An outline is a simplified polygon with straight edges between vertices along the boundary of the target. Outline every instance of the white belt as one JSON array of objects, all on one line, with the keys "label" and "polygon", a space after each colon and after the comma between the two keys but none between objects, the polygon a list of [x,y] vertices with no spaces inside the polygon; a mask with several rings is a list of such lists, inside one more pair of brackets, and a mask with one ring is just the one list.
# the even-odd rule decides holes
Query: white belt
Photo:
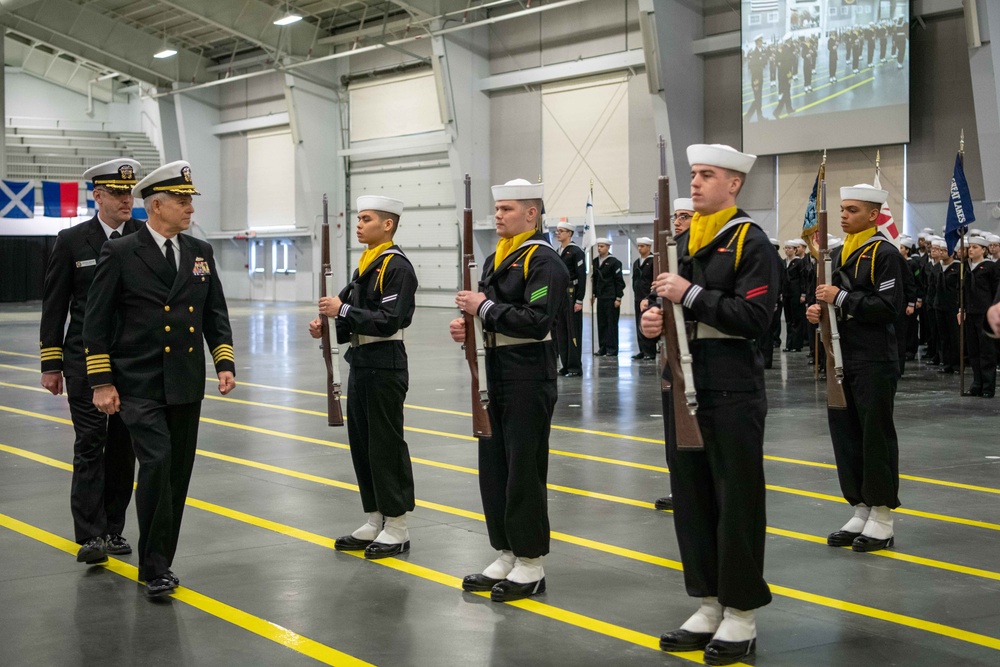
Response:
[{"label": "white belt", "polygon": [[357,334],[351,334],[351,343],[352,347],[357,347],[373,343],[396,340],[402,341],[404,339],[403,330],[401,329],[390,336],[386,337],[369,336]]},{"label": "white belt", "polygon": [[551,333],[547,334],[543,339],[517,338],[494,332],[484,332],[484,347],[491,348],[542,342],[551,340]]},{"label": "white belt", "polygon": [[710,326],[701,322],[686,322],[687,337],[689,341],[709,339],[729,339],[748,340],[741,336],[726,334]]}]

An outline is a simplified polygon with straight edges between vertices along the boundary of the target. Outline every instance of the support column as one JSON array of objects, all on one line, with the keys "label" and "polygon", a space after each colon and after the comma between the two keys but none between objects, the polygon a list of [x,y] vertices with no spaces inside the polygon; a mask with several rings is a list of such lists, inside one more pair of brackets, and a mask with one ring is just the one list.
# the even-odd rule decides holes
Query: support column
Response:
[{"label": "support column", "polygon": [[[6,126],[5,85],[5,67],[0,67],[0,117],[3,121],[4,133]],[[7,158],[5,136],[4,140],[0,140],[0,178],[7,178]],[[0,66],[5,62],[5,38],[0,35]]]},{"label": "support column", "polygon": [[[968,0],[965,10],[967,31],[971,32],[978,29],[981,46],[969,46],[969,55],[975,113],[984,188],[985,201],[1000,201],[1000,162],[986,157],[1000,155],[1000,85],[997,80],[1000,75],[1000,44],[995,49],[990,40],[992,34],[1000,35],[1000,5],[990,0]],[[978,14],[978,24],[972,21],[970,11],[974,8]],[[973,2],[975,7],[970,7],[968,2]]]}]

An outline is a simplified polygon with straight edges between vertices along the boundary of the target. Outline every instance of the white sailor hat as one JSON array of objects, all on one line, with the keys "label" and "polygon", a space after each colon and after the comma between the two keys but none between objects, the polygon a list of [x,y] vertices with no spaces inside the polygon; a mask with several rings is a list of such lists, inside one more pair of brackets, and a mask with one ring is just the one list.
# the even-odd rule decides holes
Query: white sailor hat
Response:
[{"label": "white sailor hat", "polygon": [[898,240],[899,240],[900,245],[911,246],[913,243],[913,238],[908,235],[900,235]]},{"label": "white sailor hat", "polygon": [[987,237],[987,241],[991,244],[997,243],[1000,244],[1000,235],[997,235],[993,234],[995,235],[990,235]]},{"label": "white sailor hat", "polygon": [[774,246],[776,247],[781,245],[777,238],[769,238],[769,242]]},{"label": "white sailor hat", "polygon": [[200,195],[193,184],[190,164],[186,161],[180,160],[163,165],[149,174],[135,185],[132,190],[133,197],[145,198],[160,193],[166,193],[178,195]]},{"label": "white sailor hat", "polygon": [[923,228],[921,232],[929,236],[933,236],[935,231],[931,228]]},{"label": "white sailor hat", "polygon": [[764,40],[764,35],[761,33],[757,33],[754,38],[754,42]]},{"label": "white sailor hat", "polygon": [[612,245],[612,241],[610,237],[604,237],[596,239],[596,244],[598,245],[602,244],[610,246]]},{"label": "white sailor hat", "polygon": [[637,245],[647,245],[651,246],[653,243],[653,239],[646,237],[638,237],[635,241]]},{"label": "white sailor hat", "polygon": [[565,221],[560,221],[555,228],[560,229],[565,229],[572,232],[576,232],[576,226],[572,224]]},{"label": "white sailor hat", "polygon": [[970,236],[984,236],[984,233],[980,230],[976,228],[972,228],[968,232]]},{"label": "white sailor hat", "polygon": [[365,195],[357,197],[356,206],[357,211],[374,210],[401,216],[404,209],[404,202],[394,198],[376,195]]},{"label": "white sailor hat", "polygon": [[674,212],[681,210],[694,211],[693,200],[690,198],[678,198],[673,200],[673,208]]},{"label": "white sailor hat", "polygon": [[828,248],[830,249],[838,247],[843,244],[843,239],[836,237],[832,237],[828,242]]},{"label": "white sailor hat", "polygon": [[794,247],[798,244],[797,243],[795,239],[789,239],[784,242],[783,247]]},{"label": "white sailor hat", "polygon": [[496,185],[492,186],[492,193],[495,201],[510,200],[520,200],[543,199],[544,183],[532,183],[524,179],[515,179],[500,185]]},{"label": "white sailor hat", "polygon": [[947,248],[946,240],[938,236],[934,236],[931,240],[932,246],[942,248]]},{"label": "white sailor hat", "polygon": [[750,171],[758,156],[738,151],[730,146],[721,144],[694,144],[687,147],[687,157],[690,165],[700,164],[714,166],[732,170],[746,174]]},{"label": "white sailor hat", "polygon": [[973,244],[978,245],[984,248],[988,247],[989,241],[982,235],[970,235],[967,241],[967,244]]},{"label": "white sailor hat", "polygon": [[94,166],[86,170],[83,175],[84,180],[92,181],[94,186],[100,186],[114,192],[128,192],[137,184],[137,172],[141,167],[140,163],[132,159],[118,158]]},{"label": "white sailor hat", "polygon": [[918,240],[919,239],[925,239],[929,237],[931,235],[926,232],[922,231],[917,235]]},{"label": "white sailor hat", "polygon": [[850,187],[841,187],[840,192],[841,196],[841,200],[853,200],[862,201],[880,204],[884,204],[888,198],[888,192],[884,190],[878,189],[869,184],[860,184]]}]

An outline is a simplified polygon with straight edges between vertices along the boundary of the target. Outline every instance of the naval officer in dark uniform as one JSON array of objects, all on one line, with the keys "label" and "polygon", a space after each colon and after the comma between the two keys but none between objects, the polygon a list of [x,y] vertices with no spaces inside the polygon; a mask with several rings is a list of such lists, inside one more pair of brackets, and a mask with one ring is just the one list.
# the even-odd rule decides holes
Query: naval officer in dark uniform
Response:
[{"label": "naval officer in dark uniform", "polygon": [[[542,206],[543,184],[518,179],[492,188],[495,204],[495,225],[500,238],[495,253],[486,258],[479,292],[459,291],[455,301],[462,311],[477,316],[483,327],[486,351],[486,376],[492,437],[479,439],[479,477],[481,494],[491,546],[501,554],[481,572],[464,577],[464,591],[491,591],[492,601],[512,601],[545,592],[543,559],[549,550],[550,533],[547,506],[548,443],[553,411],[557,399],[556,352],[550,333],[553,320],[563,309],[570,277],[563,262],[536,227]],[[457,342],[464,342],[465,320],[459,317],[450,323],[450,336]]]},{"label": "naval officer in dark uniform", "polygon": [[[81,545],[76,561],[91,564],[107,561],[107,554],[130,554],[133,550],[123,536],[126,510],[131,498],[135,471],[135,459],[129,434],[120,416],[103,414],[93,405],[93,393],[87,379],[82,333],[88,295],[102,247],[106,241],[135,232],[143,223],[132,218],[133,190],[141,166],[136,160],[118,158],[88,169],[83,176],[92,182],[96,212],[92,219],[59,232],[45,274],[40,332],[42,386],[55,395],[61,394],[65,384],[75,435],[70,501],[76,542]],[[64,330],[67,313],[70,317],[69,328]]]},{"label": "naval officer in dark uniform", "polygon": [[598,349],[595,353],[596,356],[614,356],[618,355],[620,308],[625,286],[621,261],[609,253],[613,241],[608,237],[597,239],[597,254],[592,260],[592,292],[591,301],[592,305],[596,302],[596,309],[598,336]]},{"label": "naval officer in dark uniform", "polygon": [[582,313],[584,300],[586,293],[586,258],[584,250],[572,241],[576,227],[568,222],[559,222],[556,229],[556,236],[561,246],[555,249],[565,263],[571,279],[567,292],[568,297],[565,311],[557,317],[554,330],[561,364],[559,375],[574,377],[582,375],[582,330],[583,322]]},{"label": "naval officer in dark uniform", "polygon": [[899,506],[898,442],[893,419],[894,398],[899,377],[898,348],[894,323],[906,306],[904,275],[908,270],[905,260],[888,238],[878,231],[877,218],[889,192],[865,184],[841,188],[841,225],[847,235],[844,244],[832,252],[832,273],[829,283],[815,288],[817,303],[808,307],[807,316],[810,322],[819,323],[821,304],[834,304],[836,311],[843,355],[845,409],[828,408],[828,419],[842,493],[855,510],[852,518],[839,530],[828,535],[828,545],[837,547],[851,546],[854,551],[863,552],[879,550],[894,545],[892,510]]},{"label": "naval officer in dark uniform", "polygon": [[[398,199],[371,195],[357,198],[358,218],[356,236],[360,244],[366,246],[350,283],[336,296],[323,297],[319,301],[319,313],[334,318],[338,342],[352,344],[345,356],[351,368],[348,382],[347,425],[352,458],[367,522],[350,534],[336,539],[335,548],[341,551],[364,550],[365,558],[377,560],[410,550],[406,514],[415,508],[414,484],[410,456],[404,436],[403,405],[408,388],[408,360],[403,338],[403,330],[410,325],[415,309],[415,294],[418,284],[413,266],[393,240],[405,204]],[[315,339],[321,336],[321,319],[310,322],[310,333]]]},{"label": "naval officer in dark uniform", "polygon": [[133,195],[142,197],[149,219],[136,233],[105,243],[88,300],[83,333],[88,379],[94,391],[93,405],[108,416],[119,412],[131,434],[139,467],[136,501],[140,536],[138,541],[139,575],[151,597],[167,594],[180,583],[171,570],[196,451],[201,404],[205,391],[205,340],[209,345],[217,374],[219,392],[226,396],[235,386],[235,364],[232,335],[225,298],[210,243],[180,233],[188,229],[194,210],[191,196],[200,194],[193,184],[190,164],[177,160],[154,171],[133,187]]},{"label": "naval officer in dark uniform", "polygon": [[[686,149],[691,169],[691,196],[696,212],[688,232],[688,261],[682,262],[679,273],[662,273],[654,279],[653,289],[665,302],[683,304],[688,327],[698,405],[697,418],[704,441],[704,450],[677,450],[671,400],[664,398],[663,407],[676,530],[688,595],[702,599],[699,608],[679,629],[662,635],[660,645],[666,651],[704,650],[704,661],[711,665],[731,664],[755,655],[756,626],[754,610],[771,602],[771,592],[763,577],[766,520],[763,457],[764,422],[767,410],[762,359],[754,341],[769,327],[776,302],[781,267],[765,232],[736,205],[736,198],[756,158],[723,145],[696,144]],[[660,307],[651,307],[642,318],[644,334],[652,338],[661,335],[663,322]]]}]

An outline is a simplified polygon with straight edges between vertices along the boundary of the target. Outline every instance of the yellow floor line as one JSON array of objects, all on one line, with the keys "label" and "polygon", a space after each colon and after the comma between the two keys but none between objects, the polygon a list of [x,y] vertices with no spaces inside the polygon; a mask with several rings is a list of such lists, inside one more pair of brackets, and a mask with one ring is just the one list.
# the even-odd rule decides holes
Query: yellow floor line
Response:
[{"label": "yellow floor line", "polygon": [[[270,621],[261,618],[185,587],[181,586],[173,591],[171,597],[190,606],[277,644],[295,651],[324,664],[351,667],[371,666],[371,664],[304,636]],[[80,545],[62,537],[4,514],[0,513],[0,526],[74,556]],[[138,584],[138,571],[136,567],[113,557],[109,557],[108,562],[100,566]]]},{"label": "yellow floor line", "polygon": [[[770,583],[772,592],[785,597],[886,621],[895,624],[958,639],[965,642],[1000,650],[1000,639],[978,634],[917,618]],[[235,520],[279,533],[329,549],[334,549],[333,539],[208,502],[189,498],[188,505]],[[538,614],[535,606],[542,606],[556,615],[544,614],[551,618],[576,625],[575,619],[585,619],[594,624],[580,627],[651,648],[657,648],[657,638],[534,601],[527,601],[532,604],[515,605]],[[412,564],[396,558],[389,558],[373,562],[461,590],[461,580],[457,577]],[[598,545],[609,552],[645,562],[680,570],[680,564],[676,561],[554,532],[552,538],[572,537],[567,541],[583,546]],[[700,663],[701,657],[699,653],[677,655]],[[3,450],[18,455],[23,451],[13,447],[3,446]],[[28,456],[39,462],[49,457]],[[642,642],[634,641],[628,637],[641,638]],[[613,634],[604,633],[600,628],[604,628]],[[355,557],[364,558],[358,553],[352,553]]]}]

